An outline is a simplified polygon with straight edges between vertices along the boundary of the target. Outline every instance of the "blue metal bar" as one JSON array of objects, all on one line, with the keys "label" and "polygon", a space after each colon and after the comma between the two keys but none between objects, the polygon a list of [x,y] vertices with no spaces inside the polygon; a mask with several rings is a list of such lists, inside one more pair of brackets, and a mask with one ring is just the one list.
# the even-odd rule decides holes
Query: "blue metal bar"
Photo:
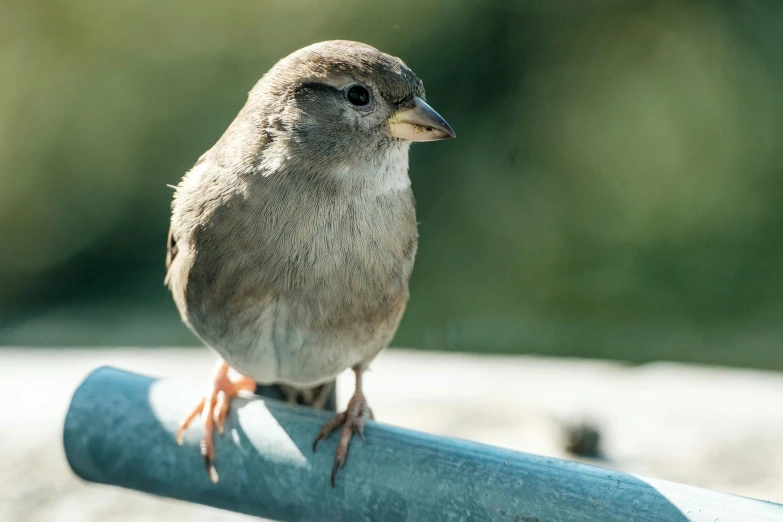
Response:
[{"label": "blue metal bar", "polygon": [[171,380],[158,380],[106,367],[92,372],[75,393],[65,421],[64,444],[68,462],[77,475],[88,480],[283,521],[412,521],[619,522],[759,522],[783,520],[782,505],[739,497],[552,458],[529,455],[455,439],[434,436],[371,422],[365,432],[367,443],[354,439],[345,468],[338,475],[335,490],[328,483],[336,436],[321,444],[316,454],[311,451],[312,439],[329,414],[260,398],[234,401],[226,433],[217,443],[217,465],[221,479],[217,485],[210,483],[198,450],[199,430],[190,429],[184,446],[178,446],[174,438],[178,422],[196,399],[196,391]]}]

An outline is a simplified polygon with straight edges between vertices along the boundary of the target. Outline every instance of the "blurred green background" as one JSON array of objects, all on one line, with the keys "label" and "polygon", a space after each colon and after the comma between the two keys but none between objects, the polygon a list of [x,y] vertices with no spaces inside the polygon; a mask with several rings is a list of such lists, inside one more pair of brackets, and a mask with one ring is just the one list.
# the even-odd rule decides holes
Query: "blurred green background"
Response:
[{"label": "blurred green background", "polygon": [[456,129],[458,140],[413,147],[411,175],[418,201],[421,241],[408,310],[394,344],[414,348],[603,357],[639,362],[664,359],[783,369],[783,146],[783,3],[776,1],[567,1],[559,0],[477,1],[295,1],[277,2],[0,0],[0,344],[17,346],[198,345],[180,321],[162,281],[171,188],[232,121],[253,84],[278,59],[307,44],[333,38],[361,40],[403,58],[425,82],[430,102]]}]

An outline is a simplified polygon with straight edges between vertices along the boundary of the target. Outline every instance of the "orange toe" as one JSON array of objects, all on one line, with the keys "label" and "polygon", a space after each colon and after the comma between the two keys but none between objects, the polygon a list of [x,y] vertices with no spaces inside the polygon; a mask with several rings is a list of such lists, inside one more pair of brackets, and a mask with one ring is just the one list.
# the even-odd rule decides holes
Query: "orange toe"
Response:
[{"label": "orange toe", "polygon": [[183,444],[183,434],[195,418],[200,415],[204,434],[200,445],[201,451],[210,480],[214,483],[218,482],[219,476],[214,465],[215,456],[214,433],[216,427],[219,434],[223,434],[225,420],[229,410],[231,400],[244,390],[254,392],[256,384],[252,379],[242,376],[232,380],[228,375],[229,365],[221,360],[216,367],[211,385],[205,396],[188,416],[182,422],[175,438],[179,444]]}]

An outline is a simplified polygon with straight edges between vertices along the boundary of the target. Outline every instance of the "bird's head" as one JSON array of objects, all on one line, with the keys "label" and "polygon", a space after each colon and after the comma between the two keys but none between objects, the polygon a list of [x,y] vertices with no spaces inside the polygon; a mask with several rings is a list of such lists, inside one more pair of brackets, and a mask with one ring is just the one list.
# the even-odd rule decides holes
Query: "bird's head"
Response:
[{"label": "bird's head", "polygon": [[318,166],[334,168],[359,162],[374,162],[395,152],[406,152],[411,141],[429,141],[453,138],[455,134],[447,122],[425,102],[423,82],[399,59],[384,53],[368,45],[349,41],[327,41],[303,48],[280,60],[258,83],[251,92],[245,110],[254,113],[255,128],[262,127],[272,145],[277,140],[277,152],[267,159],[278,161],[292,160],[301,166],[304,160],[312,163],[314,169]]}]

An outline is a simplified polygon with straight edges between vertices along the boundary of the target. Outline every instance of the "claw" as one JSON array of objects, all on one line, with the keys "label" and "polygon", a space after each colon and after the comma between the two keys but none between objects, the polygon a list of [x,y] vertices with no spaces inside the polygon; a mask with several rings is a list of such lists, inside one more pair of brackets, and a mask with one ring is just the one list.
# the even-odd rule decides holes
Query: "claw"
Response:
[{"label": "claw", "polygon": [[210,480],[213,484],[217,484],[219,481],[219,475],[214,465],[210,465],[207,470],[209,475]]},{"label": "claw", "polygon": [[344,464],[344,458],[336,457],[331,474],[331,485],[334,489],[335,485],[336,477],[338,471]]},{"label": "claw", "polygon": [[313,445],[314,453],[318,444],[321,440],[325,440],[331,433],[335,428],[346,422],[347,415],[347,411],[339,414],[334,417],[324,424],[315,439]]},{"label": "claw", "polygon": [[367,419],[373,416],[367,405],[364,396],[359,388],[349,402],[347,409],[326,422],[317,435],[313,443],[314,452],[320,440],[325,440],[339,425],[343,426],[336,452],[331,475],[331,484],[334,488],[336,484],[336,477],[338,470],[344,466],[351,439],[354,433],[358,434],[361,439],[366,442],[364,434],[364,429]]},{"label": "claw", "polygon": [[225,362],[221,361],[217,366],[211,387],[205,398],[201,400],[194,410],[184,419],[176,435],[177,444],[182,445],[184,441],[183,436],[184,432],[196,417],[200,415],[204,433],[200,445],[201,452],[209,478],[212,483],[218,483],[219,475],[214,464],[215,459],[214,432],[215,426],[221,436],[224,431],[224,426],[231,399],[237,395],[239,391],[246,390],[251,391],[255,390],[255,382],[245,376],[235,380],[230,379],[227,375],[229,367]]},{"label": "claw", "polygon": [[207,440],[207,436],[205,433],[205,438],[201,442],[200,446],[202,455],[204,459],[206,470],[212,483],[217,484],[219,480],[219,476],[213,463],[214,459],[214,446]]}]

